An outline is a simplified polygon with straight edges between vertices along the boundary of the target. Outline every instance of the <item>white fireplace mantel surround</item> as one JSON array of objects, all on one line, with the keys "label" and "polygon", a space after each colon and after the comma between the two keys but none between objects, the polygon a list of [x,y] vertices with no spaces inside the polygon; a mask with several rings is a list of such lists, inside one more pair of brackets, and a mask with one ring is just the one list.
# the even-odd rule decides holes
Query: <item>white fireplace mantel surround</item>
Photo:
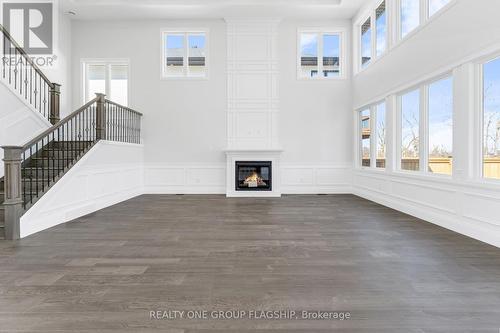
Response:
[{"label": "white fireplace mantel surround", "polygon": [[[225,150],[227,163],[226,170],[226,197],[281,197],[280,176],[280,156],[283,150],[279,149],[261,149],[251,150],[247,149],[243,150],[233,149]],[[236,191],[235,177],[236,167],[236,161],[270,161],[272,164],[272,191]]]}]

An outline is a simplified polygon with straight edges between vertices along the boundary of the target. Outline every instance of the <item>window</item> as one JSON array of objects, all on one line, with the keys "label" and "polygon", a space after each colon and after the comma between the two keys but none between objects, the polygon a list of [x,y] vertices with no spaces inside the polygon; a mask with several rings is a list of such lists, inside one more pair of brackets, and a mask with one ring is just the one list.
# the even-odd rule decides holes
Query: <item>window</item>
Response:
[{"label": "window", "polygon": [[375,24],[376,26],[376,53],[377,57],[383,54],[387,47],[387,18],[385,1],[383,1],[376,10],[375,16],[376,18]]},{"label": "window", "polygon": [[420,155],[420,90],[415,90],[400,97],[401,123],[401,170],[419,171],[420,167],[419,159]]},{"label": "window", "polygon": [[361,67],[364,68],[370,63],[372,56],[371,32],[371,18],[368,18],[365,22],[361,27]]},{"label": "window", "polygon": [[129,67],[127,62],[123,61],[109,61],[92,60],[84,62],[84,102],[87,102],[95,98],[95,93],[102,93],[106,95],[109,100],[128,107],[128,75]]},{"label": "window", "polygon": [[428,171],[434,173],[452,175],[453,145],[453,79],[450,77],[430,84],[428,90],[429,101],[428,102],[428,119],[429,123],[428,127],[429,139],[429,160]]},{"label": "window", "polygon": [[451,1],[449,0],[429,0],[429,17],[433,15],[445,6]]},{"label": "window", "polygon": [[342,75],[341,42],[341,33],[337,32],[316,32],[309,31],[305,32],[299,32],[299,41],[298,78],[314,78],[319,79],[340,77]]},{"label": "window", "polygon": [[483,178],[500,179],[500,58],[483,64],[483,152]]},{"label": "window", "polygon": [[379,168],[386,168],[386,107],[385,103],[381,103],[376,106],[376,130],[375,128],[376,136],[376,152],[377,156],[376,167]]},{"label": "window", "polygon": [[400,37],[403,38],[409,33],[419,26],[420,22],[420,0],[400,0]]},{"label": "window", "polygon": [[365,167],[370,167],[371,163],[371,132],[370,127],[371,129],[370,122],[371,122],[370,115],[370,109],[367,109],[360,112],[361,146],[361,155],[362,161],[361,165]]},{"label": "window", "polygon": [[185,77],[194,78],[203,78],[207,77],[207,70],[208,66],[207,57],[207,31],[178,32],[162,32],[162,48],[163,52],[162,61],[162,76],[165,78],[181,78]]}]

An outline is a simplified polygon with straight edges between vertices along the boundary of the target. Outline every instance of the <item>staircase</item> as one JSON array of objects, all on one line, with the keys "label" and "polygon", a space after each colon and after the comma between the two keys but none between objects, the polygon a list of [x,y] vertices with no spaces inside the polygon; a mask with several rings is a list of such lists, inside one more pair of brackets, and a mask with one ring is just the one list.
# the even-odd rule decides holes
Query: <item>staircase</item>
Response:
[{"label": "staircase", "polygon": [[[0,24],[0,32],[4,35],[3,40],[15,49],[3,54],[4,58],[14,56],[15,62],[2,62],[0,73],[3,82],[7,84],[38,112],[48,119],[53,125],[35,138],[27,138],[27,143],[21,146],[3,146],[5,175],[0,181],[0,211],[0,239],[16,240],[20,238],[20,218],[38,201],[100,140],[104,140],[139,144],[141,140],[141,122],[142,114],[132,109],[107,100],[103,94],[97,94],[95,98],[63,119],[59,121],[59,85],[50,82],[24,51]],[[2,47],[3,52],[10,48]],[[40,83],[31,82],[32,78]]]}]

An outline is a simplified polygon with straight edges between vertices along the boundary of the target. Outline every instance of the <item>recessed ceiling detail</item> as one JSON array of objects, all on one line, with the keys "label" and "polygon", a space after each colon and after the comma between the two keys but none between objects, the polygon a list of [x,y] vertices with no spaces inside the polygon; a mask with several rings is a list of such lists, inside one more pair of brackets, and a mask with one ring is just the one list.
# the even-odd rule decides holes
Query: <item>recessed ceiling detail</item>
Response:
[{"label": "recessed ceiling detail", "polygon": [[61,2],[62,10],[67,11],[71,10],[79,14],[73,18],[79,20],[94,20],[105,19],[109,20],[138,19],[177,19],[200,18],[222,18],[231,16],[252,17],[279,17],[284,18],[288,17],[307,18],[315,17],[320,18],[351,19],[367,0],[146,0],[142,1],[132,0],[67,0]]}]

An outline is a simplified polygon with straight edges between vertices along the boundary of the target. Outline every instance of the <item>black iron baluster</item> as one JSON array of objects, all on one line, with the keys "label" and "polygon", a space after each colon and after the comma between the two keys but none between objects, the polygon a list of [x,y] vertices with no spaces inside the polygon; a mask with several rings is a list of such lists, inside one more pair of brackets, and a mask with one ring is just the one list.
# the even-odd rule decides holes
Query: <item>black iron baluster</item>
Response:
[{"label": "black iron baluster", "polygon": [[[21,191],[22,189],[23,202],[23,206],[26,207],[26,201],[27,197],[26,190],[24,187],[25,186],[22,186]],[[23,154],[23,161],[26,161],[26,151],[24,151]],[[25,184],[21,184],[23,185]]]},{"label": "black iron baluster", "polygon": [[23,59],[21,56],[19,60],[19,64],[20,62],[19,69],[19,92],[22,97],[23,94],[22,80],[23,66]]},{"label": "black iron baluster", "polygon": [[[32,201],[32,184],[33,176],[29,177],[29,186],[30,200],[30,204]],[[34,158],[32,151],[32,147],[29,148],[30,156],[31,160],[35,159]],[[26,189],[27,185],[26,179],[23,183],[24,186],[22,186]]]},{"label": "black iron baluster", "polygon": [[14,76],[14,89],[17,90],[17,50],[15,50],[14,57],[15,61]]}]

